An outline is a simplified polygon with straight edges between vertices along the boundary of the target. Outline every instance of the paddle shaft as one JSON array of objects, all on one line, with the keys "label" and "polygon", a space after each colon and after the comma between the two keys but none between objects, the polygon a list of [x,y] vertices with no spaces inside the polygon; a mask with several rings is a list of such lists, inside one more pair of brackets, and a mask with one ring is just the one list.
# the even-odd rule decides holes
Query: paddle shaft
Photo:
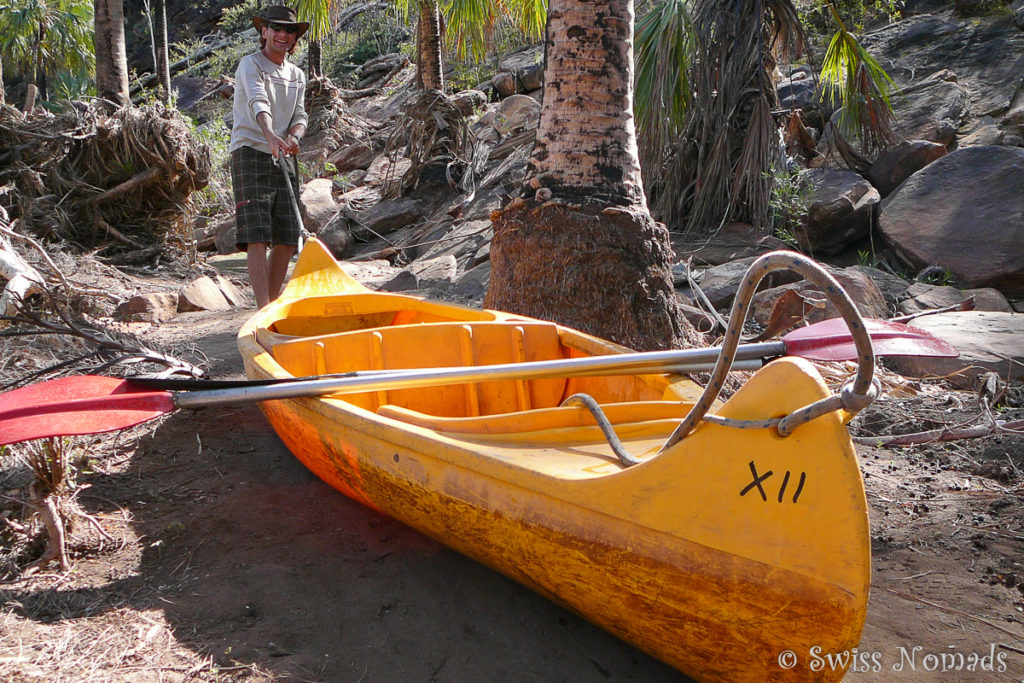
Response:
[{"label": "paddle shaft", "polygon": [[[266,385],[175,393],[174,406],[188,409],[253,401],[271,400],[338,393],[353,393],[392,390],[486,381],[542,379],[570,376],[597,376],[614,374],[677,373],[709,371],[717,360],[718,348],[660,351],[466,367],[430,368],[382,372],[377,374],[320,378]],[[761,358],[785,354],[785,345],[782,341],[744,345],[734,366],[738,370],[754,370],[761,366]]]}]

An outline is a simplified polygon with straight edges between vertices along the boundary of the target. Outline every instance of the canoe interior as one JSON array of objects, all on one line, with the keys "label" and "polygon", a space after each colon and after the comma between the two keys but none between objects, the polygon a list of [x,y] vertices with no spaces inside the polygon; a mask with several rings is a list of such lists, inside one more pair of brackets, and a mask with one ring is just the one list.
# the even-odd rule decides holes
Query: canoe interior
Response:
[{"label": "canoe interior", "polygon": [[[302,376],[372,370],[394,370],[437,367],[473,367],[497,364],[556,360],[610,353],[614,349],[554,324],[532,320],[495,320],[493,312],[471,311],[472,320],[460,308],[458,320],[436,304],[398,295],[354,295],[303,299],[282,308],[282,317],[268,326],[269,333],[260,340],[287,375]],[[578,406],[558,408],[568,396],[584,392],[604,406],[613,425],[680,419],[689,405],[693,384],[680,377],[674,382],[662,375],[623,375],[600,377],[568,377],[530,380],[516,379],[464,383],[454,385],[346,394],[335,399],[381,415],[436,430],[466,434],[510,434],[593,425],[590,414]],[[667,435],[672,429],[664,423],[656,434]],[[605,440],[596,429],[594,439]]]}]

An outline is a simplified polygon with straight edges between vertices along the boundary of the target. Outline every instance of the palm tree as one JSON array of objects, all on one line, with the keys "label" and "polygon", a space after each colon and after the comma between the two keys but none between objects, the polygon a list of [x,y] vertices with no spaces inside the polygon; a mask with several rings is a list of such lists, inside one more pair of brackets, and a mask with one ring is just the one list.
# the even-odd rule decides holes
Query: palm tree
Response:
[{"label": "palm tree", "polygon": [[99,97],[108,100],[116,106],[129,106],[130,102],[122,0],[95,0],[96,86]]},{"label": "palm tree", "polygon": [[12,0],[0,5],[0,52],[7,57],[4,67],[25,75],[38,87],[42,99],[49,99],[49,80],[63,81],[92,72],[92,3],[87,0]]},{"label": "palm tree", "polygon": [[417,25],[417,58],[416,85],[423,90],[444,90],[444,78],[441,55],[443,24],[440,8],[435,0],[420,0],[419,7],[419,17]]},{"label": "palm tree", "polygon": [[492,274],[484,305],[563,323],[638,349],[676,347],[686,344],[695,336],[677,311],[670,269],[672,253],[666,228],[653,220],[647,208],[639,164],[633,115],[633,1],[613,0],[599,3],[576,0],[552,0],[549,10],[545,44],[544,95],[537,136],[521,194],[493,217],[494,238],[491,247]]},{"label": "palm tree", "polygon": [[[774,172],[782,167],[777,125],[771,112],[777,104],[772,72],[777,61],[802,52],[807,42],[793,0],[757,0],[752,3],[737,3],[730,0],[696,0],[689,6],[682,0],[659,0],[641,22],[638,34],[638,113],[643,161],[653,211],[660,219],[689,233],[712,235],[727,221],[740,220],[762,227],[768,224]],[[847,30],[830,0],[823,0],[839,26],[823,65],[820,80],[830,104],[843,107],[843,132],[857,131],[866,149],[891,143],[893,121],[889,99],[893,82]]]},{"label": "palm tree", "polygon": [[154,51],[156,55],[156,60],[154,66],[158,84],[157,88],[161,101],[168,103],[170,99],[170,91],[171,87],[169,65],[167,21],[166,14],[166,0],[154,0],[153,7],[154,16],[153,29]]},{"label": "palm tree", "polygon": [[442,63],[442,48],[447,46],[462,60],[468,55],[479,61],[484,60],[493,30],[499,20],[504,19],[512,23],[526,38],[533,39],[542,36],[547,14],[547,0],[436,0],[395,0],[395,6],[401,16],[407,18],[415,7],[418,16],[417,33],[417,63],[416,83],[423,89],[443,90],[445,81]]}]

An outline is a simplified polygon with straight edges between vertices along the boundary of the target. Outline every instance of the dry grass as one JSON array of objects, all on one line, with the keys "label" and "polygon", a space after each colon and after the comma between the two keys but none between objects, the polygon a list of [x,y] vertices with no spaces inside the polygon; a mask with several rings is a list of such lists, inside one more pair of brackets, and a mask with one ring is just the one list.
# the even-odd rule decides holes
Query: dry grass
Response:
[{"label": "dry grass", "polygon": [[220,666],[213,663],[212,658],[195,652],[177,638],[160,609],[140,610],[123,607],[97,615],[60,619],[45,623],[19,615],[17,606],[9,603],[0,614],[0,679],[8,681],[89,682],[112,681],[181,681],[272,680],[273,676],[253,665]]}]

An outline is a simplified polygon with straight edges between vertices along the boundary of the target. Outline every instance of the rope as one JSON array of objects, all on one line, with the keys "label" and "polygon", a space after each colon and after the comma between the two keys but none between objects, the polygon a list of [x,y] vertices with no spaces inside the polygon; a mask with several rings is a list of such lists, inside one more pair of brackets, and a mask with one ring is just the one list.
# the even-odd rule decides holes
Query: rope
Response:
[{"label": "rope", "polygon": [[[772,271],[784,269],[793,270],[820,288],[826,296],[837,308],[849,327],[857,350],[858,370],[853,382],[843,388],[839,394],[831,396],[799,409],[777,421],[750,422],[740,428],[775,428],[781,436],[787,436],[800,425],[839,409],[854,413],[869,405],[877,394],[877,387],[873,385],[874,355],[870,338],[860,314],[852,300],[833,277],[814,261],[796,252],[778,251],[763,255],[753,263],[742,280],[734,300],[720,356],[706,388],[691,410],[661,448],[663,452],[687,436],[706,415],[722,390],[740,342],[742,329],[750,312],[750,304],[759,282]],[[739,426],[740,421],[729,421],[729,426]],[[722,417],[709,420],[724,424]]]},{"label": "rope", "polygon": [[560,406],[566,406],[574,404],[578,404],[587,408],[594,418],[613,451],[623,466],[627,467],[638,464],[643,461],[636,458],[625,449],[614,430],[613,426],[604,414],[598,403],[590,395],[583,393],[579,393],[570,396],[562,402]]}]

